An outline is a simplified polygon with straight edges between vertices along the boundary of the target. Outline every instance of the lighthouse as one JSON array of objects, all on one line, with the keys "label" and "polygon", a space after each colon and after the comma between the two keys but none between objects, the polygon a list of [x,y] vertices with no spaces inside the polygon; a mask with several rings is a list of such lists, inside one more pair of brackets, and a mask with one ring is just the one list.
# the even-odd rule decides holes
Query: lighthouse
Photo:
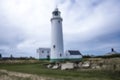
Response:
[{"label": "lighthouse", "polygon": [[50,60],[51,62],[55,62],[60,61],[64,59],[64,53],[63,38],[62,25],[62,21],[63,19],[61,17],[61,12],[57,9],[59,8],[54,8],[56,9],[52,12],[51,25],[51,47]]}]

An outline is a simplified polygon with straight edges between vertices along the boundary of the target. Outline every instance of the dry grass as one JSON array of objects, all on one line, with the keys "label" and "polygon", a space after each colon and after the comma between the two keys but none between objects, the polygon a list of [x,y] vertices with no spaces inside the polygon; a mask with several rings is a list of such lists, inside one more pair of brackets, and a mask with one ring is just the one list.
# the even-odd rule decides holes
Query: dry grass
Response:
[{"label": "dry grass", "polygon": [[[11,78],[9,79],[7,79],[5,80],[10,80],[10,79],[12,80],[120,80],[120,71],[108,71],[92,70],[83,71],[79,70],[63,70],[65,71],[57,70],[53,70],[45,68],[45,66],[41,64],[4,64],[0,65],[0,69],[5,69],[7,70],[2,70],[2,76],[3,74],[2,78],[6,76],[7,74],[7,78]],[[5,71],[8,70],[10,71]],[[12,78],[14,79],[11,79]]]},{"label": "dry grass", "polygon": [[[80,70],[65,70],[67,71],[55,70],[48,69],[44,66],[49,62],[31,61],[26,61],[22,60],[24,61],[9,61],[9,64],[6,60],[6,63],[2,62],[5,64],[0,64],[0,80],[120,80],[120,69],[117,69],[117,71],[111,70],[106,70],[108,69],[102,70],[85,70],[87,69],[83,70],[79,69]],[[94,62],[92,63],[100,63],[102,62],[107,65],[110,64],[110,65],[115,64],[119,64],[120,62],[120,58],[114,58],[116,59],[112,58],[114,59],[105,59],[105,62],[103,59],[95,60],[97,59],[93,60],[89,60],[92,61]],[[118,68],[120,67],[119,65]]]}]

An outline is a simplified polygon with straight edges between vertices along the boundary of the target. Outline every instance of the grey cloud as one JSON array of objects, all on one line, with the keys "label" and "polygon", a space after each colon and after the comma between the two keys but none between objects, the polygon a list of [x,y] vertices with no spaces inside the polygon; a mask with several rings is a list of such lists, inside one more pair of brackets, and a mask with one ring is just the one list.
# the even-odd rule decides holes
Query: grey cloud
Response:
[{"label": "grey cloud", "polygon": [[68,49],[77,49],[83,52],[83,54],[87,54],[85,53],[90,54],[99,55],[97,54],[101,55],[107,53],[109,51],[110,51],[111,48],[114,48],[118,51],[120,51],[119,47],[120,49],[120,44],[119,39],[120,41],[119,35],[120,37],[120,31],[116,32],[100,36],[98,36],[90,40],[85,41],[81,41],[82,38],[78,38],[78,40],[75,40],[67,43],[66,46],[70,46],[68,47],[70,48],[66,47]]},{"label": "grey cloud", "polygon": [[0,46],[15,46],[21,42],[24,41],[24,35],[22,31],[23,30],[19,30],[21,29],[14,27],[10,27],[13,25],[9,25],[5,26],[4,24],[0,23],[0,29],[1,27],[0,32]]}]

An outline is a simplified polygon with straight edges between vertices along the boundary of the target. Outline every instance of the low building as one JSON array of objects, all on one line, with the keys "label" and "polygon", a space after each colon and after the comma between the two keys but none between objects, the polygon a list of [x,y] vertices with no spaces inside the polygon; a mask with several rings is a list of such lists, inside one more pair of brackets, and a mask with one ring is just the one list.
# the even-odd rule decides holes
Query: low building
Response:
[{"label": "low building", "polygon": [[82,59],[82,55],[79,50],[67,50],[65,53],[65,58],[69,60],[76,60],[74,61],[78,60],[77,61]]},{"label": "low building", "polygon": [[38,47],[37,52],[39,55],[39,60],[49,60],[50,58],[50,48],[39,48]]},{"label": "low building", "polygon": [[120,53],[116,52],[113,47],[112,49],[111,47],[111,52],[105,54],[105,55],[109,55],[120,54]]}]

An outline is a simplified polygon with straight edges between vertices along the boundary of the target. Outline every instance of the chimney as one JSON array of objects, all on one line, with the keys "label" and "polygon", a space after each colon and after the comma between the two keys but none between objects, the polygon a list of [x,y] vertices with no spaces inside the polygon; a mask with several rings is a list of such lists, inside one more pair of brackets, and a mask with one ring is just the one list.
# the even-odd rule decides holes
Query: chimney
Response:
[{"label": "chimney", "polygon": [[111,47],[111,52],[115,52],[113,47],[112,49]]}]

